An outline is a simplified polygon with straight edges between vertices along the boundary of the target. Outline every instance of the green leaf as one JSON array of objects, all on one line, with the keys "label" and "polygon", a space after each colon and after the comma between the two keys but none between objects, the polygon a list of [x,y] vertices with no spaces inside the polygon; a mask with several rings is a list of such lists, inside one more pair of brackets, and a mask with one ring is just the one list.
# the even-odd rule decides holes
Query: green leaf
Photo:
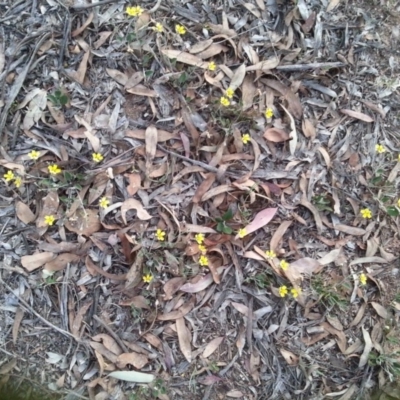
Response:
[{"label": "green leaf", "polygon": [[231,228],[228,226],[224,225],[223,230],[222,229],[223,233],[229,234],[232,234],[233,231],[232,228]]},{"label": "green leaf", "polygon": [[64,94],[65,95],[61,95],[59,99],[61,104],[62,105],[66,105],[68,102],[68,97]]},{"label": "green leaf", "polygon": [[228,221],[232,219],[233,217],[233,211],[230,209],[229,209],[223,214],[222,218],[224,221]]},{"label": "green leaf", "polygon": [[56,90],[54,93],[54,96],[58,98],[59,97],[60,97],[62,93],[61,92],[60,90]]},{"label": "green leaf", "polygon": [[400,213],[397,207],[392,206],[388,206],[386,210],[387,212],[390,216],[395,217],[399,215],[400,215]]},{"label": "green leaf", "polygon": [[219,232],[224,232],[225,223],[223,222],[219,222],[217,225],[216,230]]}]

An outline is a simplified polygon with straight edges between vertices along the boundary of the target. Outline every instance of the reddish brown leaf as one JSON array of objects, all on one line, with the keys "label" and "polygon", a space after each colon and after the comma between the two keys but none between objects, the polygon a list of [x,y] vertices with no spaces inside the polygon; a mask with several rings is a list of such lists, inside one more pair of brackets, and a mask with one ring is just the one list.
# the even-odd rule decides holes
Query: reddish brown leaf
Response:
[{"label": "reddish brown leaf", "polygon": [[30,272],[34,271],[35,269],[39,268],[48,262],[54,259],[55,255],[53,253],[49,252],[41,252],[43,253],[38,253],[31,255],[21,257],[21,262],[22,266]]},{"label": "reddish brown leaf", "polygon": [[134,352],[130,352],[132,353],[123,353],[119,355],[116,362],[116,366],[120,369],[125,369],[128,364],[133,366],[134,368],[139,369],[143,368],[148,362],[148,358],[145,355]]},{"label": "reddish brown leaf", "polygon": [[16,214],[17,216],[23,223],[28,224],[34,221],[36,217],[27,205],[20,201],[19,200],[16,204]]},{"label": "reddish brown leaf", "polygon": [[272,127],[267,129],[266,130],[263,135],[264,138],[272,142],[276,142],[277,143],[289,140],[290,138],[289,134],[285,131],[277,128]]},{"label": "reddish brown leaf", "polygon": [[[267,208],[256,214],[256,215],[253,219],[253,221],[244,228],[245,230],[245,235],[247,235],[263,227],[269,223],[272,219],[276,213],[278,209],[276,208]],[[236,239],[240,238],[238,237],[240,236],[236,235]]]},{"label": "reddish brown leaf", "polygon": [[191,336],[190,332],[187,327],[186,327],[184,318],[178,318],[176,321],[176,326],[178,337],[179,345],[182,352],[182,353],[190,364],[192,360],[191,341]]},{"label": "reddish brown leaf", "polygon": [[339,111],[344,114],[356,119],[369,123],[375,121],[371,117],[363,113],[355,111],[348,109],[342,109]]}]

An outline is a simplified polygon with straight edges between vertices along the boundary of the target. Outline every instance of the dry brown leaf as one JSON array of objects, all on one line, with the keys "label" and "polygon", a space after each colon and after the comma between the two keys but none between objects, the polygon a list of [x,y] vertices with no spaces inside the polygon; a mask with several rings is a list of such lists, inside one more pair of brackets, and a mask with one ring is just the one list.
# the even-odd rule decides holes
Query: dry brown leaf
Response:
[{"label": "dry brown leaf", "polygon": [[349,327],[352,327],[358,325],[361,321],[364,316],[367,307],[367,303],[363,303],[359,309],[354,320],[350,323]]},{"label": "dry brown leaf", "polygon": [[90,300],[89,301],[83,304],[80,308],[72,322],[70,328],[71,328],[71,332],[76,338],[80,337],[79,333],[81,328],[82,323],[87,314],[87,313],[93,302],[94,301]]},{"label": "dry brown leaf", "polygon": [[268,60],[264,60],[255,64],[256,65],[251,65],[246,67],[246,72],[256,71],[260,71],[267,72],[275,68],[279,65],[280,61],[278,57],[272,57],[272,58]]},{"label": "dry brown leaf", "polygon": [[192,46],[191,46],[189,51],[192,55],[193,54],[199,53],[205,50],[213,44],[213,39],[210,39],[206,40],[198,42]]},{"label": "dry brown leaf", "polygon": [[301,200],[300,204],[309,209],[312,213],[314,217],[318,232],[319,233],[321,233],[324,229],[322,222],[321,216],[320,216],[319,212],[315,206],[308,201],[305,195],[303,195]]},{"label": "dry brown leaf", "polygon": [[143,81],[145,77],[143,72],[142,71],[139,71],[135,72],[129,77],[127,82],[125,84],[125,90],[131,89],[139,84]]},{"label": "dry brown leaf", "polygon": [[380,257],[375,256],[373,257],[364,257],[356,259],[350,262],[350,266],[358,264],[373,263],[383,263],[384,265],[388,261]]},{"label": "dry brown leaf", "polygon": [[59,198],[57,192],[52,191],[47,194],[48,195],[43,198],[43,205],[40,213],[36,221],[36,224],[37,228],[41,228],[45,230],[47,230],[48,226],[45,222],[45,216],[51,215],[56,217],[59,204]]},{"label": "dry brown leaf", "polygon": [[74,71],[71,73],[72,77],[76,79],[78,82],[78,83],[82,85],[84,82],[87,69],[87,64],[89,59],[90,53],[90,51],[86,51],[79,66],[77,71],[75,73]]},{"label": "dry brown leaf", "polygon": [[242,355],[243,349],[246,343],[246,330],[245,326],[241,324],[239,327],[239,332],[237,338],[236,343],[235,343],[238,350],[240,356]]},{"label": "dry brown leaf", "polygon": [[17,201],[16,206],[16,214],[17,216],[23,223],[28,224],[34,221],[36,217],[27,205],[20,201]]},{"label": "dry brown leaf", "polygon": [[64,225],[69,231],[85,236],[89,236],[101,229],[101,225],[97,210],[90,209],[78,208],[69,218],[65,220]]},{"label": "dry brown leaf", "polygon": [[283,236],[292,223],[292,221],[285,221],[281,223],[281,224],[278,228],[274,233],[272,238],[270,242],[270,250],[272,250],[276,253],[278,252],[278,248],[279,244],[281,241]]},{"label": "dry brown leaf", "polygon": [[275,80],[267,79],[262,79],[263,83],[281,93],[287,101],[288,105],[289,115],[292,114],[297,119],[301,119],[303,112],[303,108],[297,95],[292,92],[290,88]]},{"label": "dry brown leaf", "polygon": [[290,365],[297,365],[299,360],[299,358],[293,353],[283,348],[280,348],[279,350],[282,355],[289,366]]},{"label": "dry brown leaf", "polygon": [[236,69],[230,83],[229,87],[233,89],[234,91],[241,86],[244,80],[246,73],[246,67],[244,63]]},{"label": "dry brown leaf", "polygon": [[257,89],[254,83],[254,76],[251,74],[246,74],[246,76],[244,79],[242,87],[242,97],[243,105],[241,109],[246,110],[252,107],[253,105],[253,100],[257,93]]},{"label": "dry brown leaf", "polygon": [[0,368],[0,375],[5,375],[9,373],[16,367],[17,363],[17,359],[15,357],[8,362],[5,362]]},{"label": "dry brown leaf", "polygon": [[189,282],[181,286],[180,290],[184,292],[191,293],[197,293],[205,289],[213,283],[213,278],[211,274],[208,274],[202,278],[198,281],[194,283]]},{"label": "dry brown leaf", "polygon": [[316,272],[320,269],[321,265],[318,261],[308,257],[306,257],[297,260],[291,263],[290,264],[290,269],[295,269],[298,273],[307,275],[311,277],[312,273]]},{"label": "dry brown leaf", "polygon": [[98,334],[91,338],[95,341],[102,343],[105,348],[109,351],[118,356],[122,354],[122,350],[114,338],[107,334]]},{"label": "dry brown leaf", "polygon": [[184,318],[178,318],[176,321],[176,327],[178,336],[179,346],[182,352],[182,353],[188,362],[191,363],[192,359],[191,342],[191,335],[189,329],[186,327]]},{"label": "dry brown leaf", "polygon": [[55,257],[54,253],[50,252],[44,252],[40,253],[37,253],[32,255],[24,256],[21,257],[21,262],[22,266],[30,272],[31,272],[39,268],[48,262],[49,262],[55,258]]},{"label": "dry brown leaf", "polygon": [[366,331],[364,327],[362,327],[362,331],[365,344],[365,346],[359,362],[359,369],[363,368],[367,363],[369,358],[369,355],[373,347],[373,342],[372,344],[371,338],[367,330]]},{"label": "dry brown leaf", "polygon": [[208,173],[207,175],[206,173],[206,179],[202,181],[200,185],[197,188],[192,200],[192,202],[196,204],[200,202],[203,196],[204,196],[214,183],[216,179],[216,174],[212,173]]},{"label": "dry brown leaf", "polygon": [[324,322],[323,324],[322,322],[322,328],[323,326],[324,330],[337,337],[337,342],[338,346],[342,353],[345,353],[347,345],[347,342],[346,337],[343,331],[337,329],[331,326],[328,322]]},{"label": "dry brown leaf", "polygon": [[148,358],[144,354],[140,354],[135,352],[131,352],[129,353],[123,353],[119,355],[116,362],[116,366],[120,369],[125,369],[128,364],[133,366],[134,368],[138,369],[142,369],[148,362]]},{"label": "dry brown leaf", "polygon": [[126,186],[127,191],[130,196],[134,196],[141,187],[141,179],[140,174],[136,173],[131,173],[133,174],[125,174],[125,175],[128,179],[129,183],[127,187]]},{"label": "dry brown leaf", "polygon": [[195,56],[192,54],[188,53],[178,50],[162,49],[161,51],[164,55],[168,57],[168,58],[175,59],[179,62],[190,65],[205,69],[209,68],[208,67],[208,62],[204,62],[200,57]]},{"label": "dry brown leaf", "polygon": [[264,138],[272,142],[278,143],[289,140],[290,138],[289,134],[287,132],[282,129],[274,128],[275,127],[271,127],[266,129],[263,135]]},{"label": "dry brown leaf", "polygon": [[78,36],[90,25],[93,20],[94,16],[94,14],[95,13],[91,12],[88,17],[87,19],[82,26],[76,29],[72,32],[71,31],[71,36],[74,38]]},{"label": "dry brown leaf", "polygon": [[302,129],[304,134],[307,138],[314,139],[316,135],[316,129],[310,119],[304,119],[302,123]]},{"label": "dry brown leaf", "polygon": [[133,94],[140,96],[153,97],[158,97],[158,95],[156,91],[152,90],[141,84],[134,85],[136,86],[126,89],[127,92]]},{"label": "dry brown leaf", "polygon": [[18,334],[20,326],[21,323],[25,312],[24,311],[22,308],[18,308],[15,314],[12,331],[12,335],[14,346],[17,342]]},{"label": "dry brown leaf", "polygon": [[62,253],[64,254],[59,254],[56,258],[45,264],[44,269],[44,270],[53,272],[55,271],[59,271],[65,268],[68,264],[69,263],[76,263],[80,260],[80,256],[70,253]]},{"label": "dry brown leaf", "polygon": [[325,161],[326,165],[328,169],[331,167],[331,160],[329,155],[327,151],[324,147],[320,146],[317,150],[321,153]]},{"label": "dry brown leaf", "polygon": [[291,155],[294,155],[295,152],[297,147],[298,140],[298,136],[296,127],[295,122],[290,112],[282,105],[281,106],[287,114],[289,118],[290,122],[291,131],[290,134],[290,138],[289,147]]},{"label": "dry brown leaf", "polygon": [[[261,151],[257,141],[251,138],[250,141],[252,145],[254,154],[254,163],[252,171],[254,171],[253,172],[257,170],[260,164],[261,160]],[[251,197],[251,192],[250,195]]]},{"label": "dry brown leaf", "polygon": [[366,232],[364,229],[350,226],[345,225],[341,224],[336,224],[335,226],[334,224],[334,229],[354,236],[361,236],[365,234]]},{"label": "dry brown leaf", "polygon": [[104,345],[95,341],[90,341],[89,343],[92,348],[97,351],[103,356],[105,357],[110,361],[115,364],[117,362],[118,356],[112,352],[107,349]]},{"label": "dry brown leaf", "polygon": [[126,225],[127,225],[126,216],[127,211],[131,209],[135,209],[137,212],[137,217],[141,220],[147,220],[152,218],[150,214],[145,210],[143,206],[138,200],[134,199],[131,198],[126,200],[122,203],[121,210],[121,216],[125,224]]},{"label": "dry brown leaf", "polygon": [[235,302],[231,302],[232,306],[238,311],[242,314],[247,317],[249,314],[249,308],[246,306],[240,303]]},{"label": "dry brown leaf", "polygon": [[327,7],[326,11],[329,12],[331,11],[339,5],[340,1],[341,0],[330,0],[330,1]]},{"label": "dry brown leaf", "polygon": [[[256,214],[256,215],[253,219],[253,221],[244,228],[245,230],[245,235],[247,235],[263,227],[269,223],[272,219],[276,213],[278,209],[276,208],[267,208]],[[236,235],[235,239],[238,239],[239,237],[240,236]]]},{"label": "dry brown leaf", "polygon": [[202,355],[204,358],[208,358],[209,356],[215,352],[220,345],[224,339],[223,335],[222,337],[218,337],[210,341],[206,346],[202,354]]},{"label": "dry brown leaf", "polygon": [[162,321],[173,320],[180,318],[182,318],[188,313],[191,311],[194,305],[192,300],[186,302],[177,310],[172,311],[165,314],[158,315],[157,319]]},{"label": "dry brown leaf", "polygon": [[226,393],[227,398],[228,397],[235,398],[243,398],[244,396],[244,394],[239,390],[234,390],[236,389],[232,390],[231,390]]},{"label": "dry brown leaf", "polygon": [[[157,138],[158,142],[163,142],[174,139],[179,139],[179,135],[175,133],[171,133],[167,131],[161,130],[157,130],[158,136],[157,134]],[[126,137],[131,137],[135,139],[144,140],[146,139],[146,132],[145,130],[141,130],[137,129],[139,130],[128,130],[124,133]]]},{"label": "dry brown leaf", "polygon": [[145,133],[146,149],[146,157],[150,160],[152,160],[155,156],[157,148],[158,136],[158,132],[156,127],[154,126],[150,126],[146,129]]},{"label": "dry brown leaf", "polygon": [[5,65],[5,59],[4,50],[4,46],[2,42],[0,42],[0,74],[2,73]]},{"label": "dry brown leaf", "polygon": [[380,304],[376,302],[371,302],[371,304],[377,313],[380,317],[386,320],[388,317],[388,313],[386,309]]},{"label": "dry brown leaf", "polygon": [[222,52],[226,52],[230,49],[229,48],[218,43],[214,43],[205,50],[197,54],[197,56],[203,60],[205,60],[215,56],[221,53]]},{"label": "dry brown leaf", "polygon": [[340,111],[341,113],[356,119],[369,123],[374,121],[374,119],[367,115],[363,113],[355,111],[348,109],[341,109]]},{"label": "dry brown leaf", "polygon": [[228,192],[235,190],[231,185],[220,185],[210,190],[202,196],[201,202],[204,202],[220,194]]},{"label": "dry brown leaf", "polygon": [[176,277],[171,279],[165,283],[163,289],[165,293],[164,301],[165,300],[166,301],[172,299],[173,295],[179,290],[180,290],[186,281],[186,278],[182,277]]}]

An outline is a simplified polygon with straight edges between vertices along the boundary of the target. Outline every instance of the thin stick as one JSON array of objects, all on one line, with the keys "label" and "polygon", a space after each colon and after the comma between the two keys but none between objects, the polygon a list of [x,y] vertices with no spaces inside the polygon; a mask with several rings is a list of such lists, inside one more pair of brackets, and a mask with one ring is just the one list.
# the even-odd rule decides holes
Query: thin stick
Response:
[{"label": "thin stick", "polygon": [[54,325],[50,322],[48,321],[38,313],[22,298],[18,295],[14,293],[13,289],[0,277],[0,283],[1,283],[7,288],[10,293],[12,293],[27,310],[27,311],[32,313],[44,323],[55,330],[64,335],[68,337],[72,338],[78,342],[80,340],[70,333]]},{"label": "thin stick", "polygon": [[312,69],[325,68],[336,68],[343,67],[347,64],[340,62],[327,62],[325,63],[316,63],[304,64],[286,65],[278,66],[274,69],[284,71],[304,71]]},{"label": "thin stick", "polygon": [[93,318],[111,335],[125,353],[129,353],[129,351],[128,349],[123,342],[115,332],[99,317],[96,315],[94,315]]}]

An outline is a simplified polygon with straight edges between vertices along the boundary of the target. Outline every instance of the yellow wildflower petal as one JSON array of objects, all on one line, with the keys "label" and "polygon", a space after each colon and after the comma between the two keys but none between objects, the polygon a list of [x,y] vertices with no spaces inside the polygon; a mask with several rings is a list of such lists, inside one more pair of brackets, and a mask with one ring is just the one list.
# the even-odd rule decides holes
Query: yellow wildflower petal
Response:
[{"label": "yellow wildflower petal", "polygon": [[40,152],[35,150],[32,150],[28,155],[31,160],[37,160],[40,156]]},{"label": "yellow wildflower petal", "polygon": [[279,290],[279,294],[281,297],[285,297],[288,293],[288,288],[285,286],[281,286],[280,288],[279,286],[278,292]]},{"label": "yellow wildflower petal", "polygon": [[208,262],[208,257],[204,255],[201,255],[199,259],[199,264],[202,266],[208,266],[209,260]]},{"label": "yellow wildflower petal", "polygon": [[106,197],[102,197],[99,201],[99,206],[102,208],[107,208],[110,203],[110,199],[109,201]]},{"label": "yellow wildflower petal", "polygon": [[382,153],[386,152],[386,148],[382,145],[381,144],[377,144],[375,147],[375,149],[378,154],[382,154]]},{"label": "yellow wildflower petal", "polygon": [[93,161],[97,163],[102,161],[104,158],[102,154],[100,153],[92,153],[92,157]]},{"label": "yellow wildflower petal", "polygon": [[51,226],[53,225],[55,221],[55,217],[52,215],[47,215],[45,216],[44,217],[44,221],[46,225]]},{"label": "yellow wildflower petal", "polygon": [[6,182],[9,182],[15,178],[15,177],[14,173],[10,170],[8,171],[7,172],[7,173],[3,175],[4,178]]},{"label": "yellow wildflower petal", "polygon": [[371,219],[372,217],[372,213],[370,209],[368,208],[364,208],[366,209],[361,209],[360,212],[361,216],[366,219]]},{"label": "yellow wildflower petal", "polygon": [[250,134],[246,134],[242,135],[242,141],[245,145],[246,144],[251,141],[251,137]]},{"label": "yellow wildflower petal", "polygon": [[220,100],[221,105],[225,106],[226,107],[230,105],[230,103],[229,99],[225,97],[221,97]]},{"label": "yellow wildflower petal", "polygon": [[230,87],[226,90],[225,94],[227,98],[228,97],[229,99],[233,98],[234,92],[234,90]]},{"label": "yellow wildflower petal", "polygon": [[22,182],[22,178],[18,176],[17,176],[14,181],[15,186],[18,188],[21,186]]},{"label": "yellow wildflower petal", "polygon": [[146,283],[150,283],[152,281],[153,277],[151,274],[147,274],[143,276],[143,281]]},{"label": "yellow wildflower petal", "polygon": [[209,70],[211,71],[215,71],[216,69],[216,65],[214,61],[210,61],[212,62],[209,62],[208,67]]},{"label": "yellow wildflower petal", "polygon": [[361,273],[359,277],[359,278],[361,285],[366,285],[367,281],[367,276],[363,273]]},{"label": "yellow wildflower petal", "polygon": [[239,238],[244,238],[246,236],[247,232],[245,228],[241,228],[240,230],[239,228],[238,234]]},{"label": "yellow wildflower petal", "polygon": [[300,290],[295,288],[293,288],[291,289],[291,293],[293,297],[293,298],[297,298],[299,296],[300,292]]},{"label": "yellow wildflower petal", "polygon": [[276,257],[276,253],[272,250],[268,250],[265,252],[267,259],[271,259],[271,260]]},{"label": "yellow wildflower petal", "polygon": [[274,114],[273,110],[271,108],[267,108],[265,111],[265,117],[268,119],[272,118]]},{"label": "yellow wildflower petal", "polygon": [[279,264],[281,268],[285,271],[288,269],[289,265],[289,263],[287,261],[283,260],[281,260]]},{"label": "yellow wildflower petal", "polygon": [[200,233],[199,233],[195,235],[195,239],[196,241],[199,245],[203,244],[205,238],[204,234]]},{"label": "yellow wildflower petal", "polygon": [[186,28],[183,26],[178,24],[178,25],[175,26],[175,31],[180,35],[184,35],[186,32]]},{"label": "yellow wildflower petal", "polygon": [[156,236],[157,240],[162,241],[164,241],[165,240],[166,232],[160,229],[157,229],[156,234]]}]

